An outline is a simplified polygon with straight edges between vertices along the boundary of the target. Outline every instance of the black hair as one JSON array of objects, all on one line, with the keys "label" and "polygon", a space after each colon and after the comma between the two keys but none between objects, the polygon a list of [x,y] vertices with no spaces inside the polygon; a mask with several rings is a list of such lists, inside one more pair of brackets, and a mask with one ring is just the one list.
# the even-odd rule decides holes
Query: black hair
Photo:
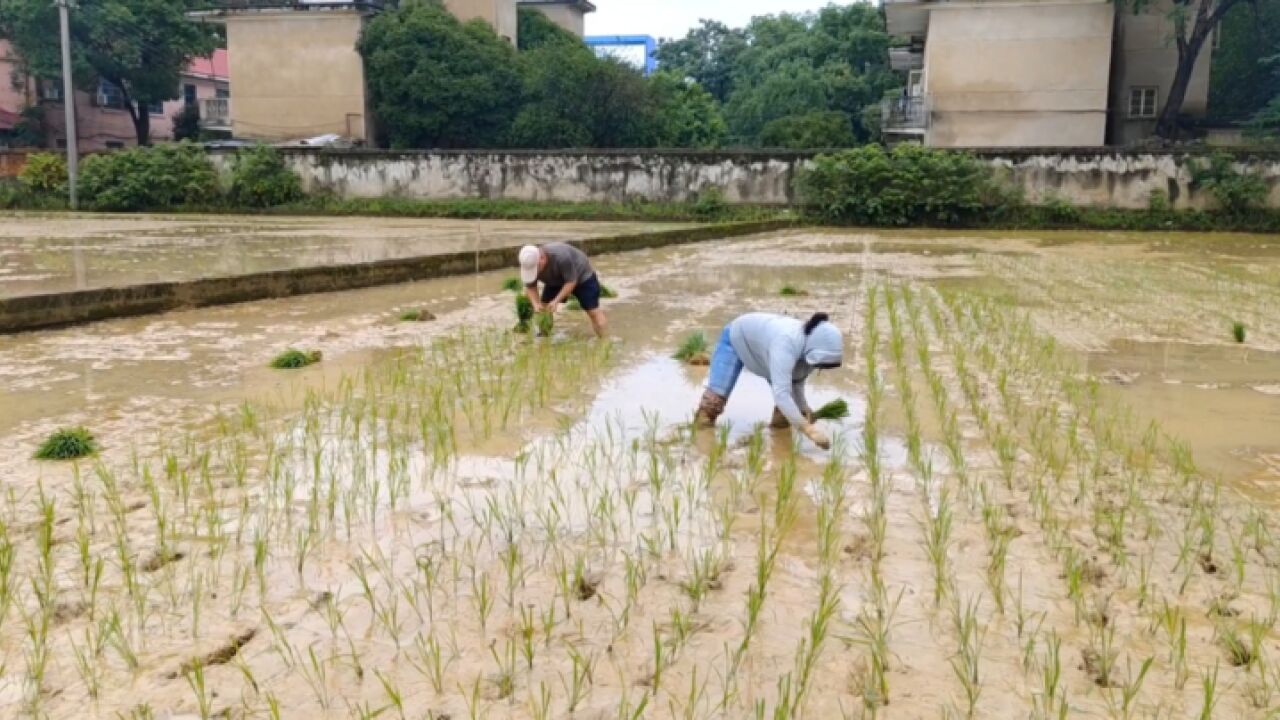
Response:
[{"label": "black hair", "polygon": [[803,328],[805,336],[809,336],[821,323],[829,321],[829,315],[826,313],[820,312],[815,314],[805,323]]}]

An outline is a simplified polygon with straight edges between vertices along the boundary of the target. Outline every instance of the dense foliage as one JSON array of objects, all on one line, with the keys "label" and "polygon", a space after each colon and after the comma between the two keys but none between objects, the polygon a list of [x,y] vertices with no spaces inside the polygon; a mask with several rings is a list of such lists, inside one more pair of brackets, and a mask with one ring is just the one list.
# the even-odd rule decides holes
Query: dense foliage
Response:
[{"label": "dense foliage", "polygon": [[686,73],[661,73],[648,78],[620,61],[598,57],[578,39],[535,10],[521,9],[519,15],[519,51],[482,22],[460,23],[435,0],[409,0],[371,20],[359,43],[369,75],[371,100],[382,143],[394,147],[495,147],[564,148],[646,147],[713,148],[723,144],[729,131],[718,98]]},{"label": "dense foliage", "polygon": [[732,144],[752,146],[777,145],[796,148],[809,141],[809,147],[841,147],[873,139],[877,130],[869,112],[899,83],[887,64],[888,36],[878,7],[857,3],[842,7],[832,5],[816,13],[756,17],[746,28],[734,29],[707,20],[683,39],[664,43],[659,50],[659,60],[665,71],[694,79],[723,104]]},{"label": "dense foliage", "polygon": [[1262,206],[1265,202],[1269,191],[1266,181],[1255,173],[1238,170],[1232,157],[1225,154],[1218,153],[1196,163],[1191,166],[1193,182],[1196,188],[1210,193],[1223,211],[1233,214],[1241,214]]},{"label": "dense foliage", "polygon": [[397,8],[381,13],[369,22],[357,46],[364,57],[372,110],[376,119],[380,143],[395,148],[430,147],[490,147],[502,145],[509,127],[518,110],[521,82],[515,66],[516,50],[481,20],[461,23],[438,3],[427,0],[407,0]]},{"label": "dense foliage", "polygon": [[[81,89],[93,90],[101,80],[119,90],[133,123],[139,145],[150,143],[150,114],[146,106],[178,97],[180,74],[193,58],[209,55],[219,42],[213,25],[191,22],[184,13],[205,5],[201,0],[79,0],[70,14],[74,76]],[[59,36],[58,10],[49,0],[5,0],[0,3],[0,36],[9,39],[35,76],[59,83],[62,74],[59,42],[51,41]]]},{"label": "dense foliage", "polygon": [[242,207],[261,208],[277,206],[303,199],[303,190],[298,175],[288,168],[281,153],[275,148],[268,146],[259,146],[238,151],[235,161],[228,196],[232,203]]},{"label": "dense foliage", "polygon": [[67,164],[64,156],[50,153],[38,153],[30,156],[19,176],[19,182],[28,190],[34,193],[63,193],[66,189],[68,178]]},{"label": "dense foliage", "polygon": [[1280,107],[1280,56],[1273,58],[1280,50],[1280,2],[1258,2],[1238,6],[1232,9],[1223,20],[1220,27],[1220,42],[1213,55],[1209,107],[1212,117],[1219,120],[1240,121],[1252,119],[1271,102]]},{"label": "dense foliage", "polygon": [[118,152],[91,156],[83,165],[80,178],[80,194],[85,206],[97,210],[120,211],[136,211],[154,209],[166,209],[193,203],[209,203],[217,199],[220,193],[216,172],[202,147],[189,143],[159,145],[151,148],[134,148]]},{"label": "dense foliage", "polygon": [[971,156],[963,153],[933,150],[911,145],[901,145],[889,152],[875,145],[817,157],[812,168],[802,174],[799,181],[803,202],[810,212],[827,221],[884,226],[901,226],[915,224],[957,224],[973,218],[982,212],[993,186],[989,170]]}]

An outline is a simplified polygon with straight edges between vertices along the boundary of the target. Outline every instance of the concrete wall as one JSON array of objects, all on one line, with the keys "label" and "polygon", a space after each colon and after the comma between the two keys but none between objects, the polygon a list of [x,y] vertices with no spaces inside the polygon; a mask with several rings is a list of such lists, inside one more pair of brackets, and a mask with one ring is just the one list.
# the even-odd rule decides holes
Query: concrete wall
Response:
[{"label": "concrete wall", "polygon": [[[287,151],[286,156],[309,192],[328,192],[351,198],[399,197],[441,199],[491,198],[534,201],[621,202],[636,199],[666,202],[694,200],[703,190],[720,189],[730,203],[786,205],[794,200],[794,171],[808,156],[792,154],[706,154],[678,152],[538,152],[516,151],[471,152]],[[228,155],[214,153],[215,161],[225,167],[230,164]]]},{"label": "concrete wall", "polygon": [[[1117,20],[1112,93],[1113,118],[1111,143],[1129,145],[1150,137],[1154,134],[1156,119],[1131,119],[1129,112],[1130,91],[1136,87],[1158,87],[1157,113],[1164,108],[1176,71],[1178,54],[1169,17],[1169,0],[1164,0],[1138,14],[1128,10],[1118,11]],[[1203,117],[1207,111],[1213,51],[1212,39],[1206,43],[1196,64],[1183,106],[1183,113],[1196,117]]]},{"label": "concrete wall", "polygon": [[[301,176],[308,192],[334,194],[344,198],[487,199],[582,202],[691,201],[708,189],[719,189],[729,203],[784,206],[796,203],[795,177],[811,160],[812,154],[756,152],[728,153],[704,152],[416,152],[287,150],[286,160]],[[1146,209],[1153,191],[1165,192],[1177,209],[1209,209],[1213,198],[1192,188],[1191,166],[1197,155],[1084,149],[1070,151],[1048,148],[1037,150],[980,150],[976,156],[995,167],[1004,180],[1020,188],[1029,201],[1056,199],[1079,205]],[[1271,187],[1270,204],[1280,209],[1280,153],[1239,155],[1240,168],[1263,175]],[[222,172],[229,173],[232,155],[221,151],[212,156]]]},{"label": "concrete wall", "polygon": [[460,20],[464,22],[476,19],[483,20],[492,26],[498,34],[506,38],[514,45],[518,39],[518,14],[515,0],[444,0],[445,7]]},{"label": "concrete wall", "polygon": [[926,144],[938,147],[1076,147],[1101,146],[1105,144],[1114,8],[1109,0],[1050,0],[1032,3],[931,5],[925,55],[925,83],[931,111]]},{"label": "concrete wall", "polygon": [[355,47],[365,18],[356,10],[310,11],[285,11],[229,14],[226,20],[232,94],[230,103],[233,134],[237,138],[273,141],[293,140],[331,133],[357,140],[371,140],[372,128],[368,120],[363,61]]},{"label": "concrete wall", "polygon": [[[1192,166],[1202,161],[1201,155],[1112,151],[1067,153],[1033,152],[984,156],[1006,179],[1022,189],[1028,202],[1040,202],[1055,199],[1082,206],[1146,209],[1153,192],[1163,192],[1176,210],[1207,210],[1216,207],[1212,195],[1196,189],[1192,181]],[[1255,173],[1263,177],[1270,187],[1269,207],[1280,208],[1280,152],[1264,155],[1238,155],[1237,170]]]}]

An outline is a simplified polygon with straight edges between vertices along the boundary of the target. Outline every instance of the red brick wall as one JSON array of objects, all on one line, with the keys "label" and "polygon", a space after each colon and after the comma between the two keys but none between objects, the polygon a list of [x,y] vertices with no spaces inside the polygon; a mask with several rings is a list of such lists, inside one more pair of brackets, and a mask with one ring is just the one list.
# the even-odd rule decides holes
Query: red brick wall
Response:
[{"label": "red brick wall", "polygon": [[26,165],[28,155],[32,154],[27,151],[6,151],[0,150],[0,179],[9,179],[16,178]]}]

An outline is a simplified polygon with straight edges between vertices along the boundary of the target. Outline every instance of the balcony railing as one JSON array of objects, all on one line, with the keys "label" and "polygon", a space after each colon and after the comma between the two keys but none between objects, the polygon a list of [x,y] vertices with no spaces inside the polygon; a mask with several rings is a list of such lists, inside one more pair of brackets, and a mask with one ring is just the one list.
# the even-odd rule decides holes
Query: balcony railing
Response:
[{"label": "balcony railing", "polygon": [[911,96],[907,97],[888,98],[882,102],[882,130],[889,132],[922,132],[926,129],[928,122],[928,104],[926,96]]},{"label": "balcony railing", "polygon": [[202,98],[200,102],[200,108],[201,126],[208,128],[230,128],[230,98]]}]

